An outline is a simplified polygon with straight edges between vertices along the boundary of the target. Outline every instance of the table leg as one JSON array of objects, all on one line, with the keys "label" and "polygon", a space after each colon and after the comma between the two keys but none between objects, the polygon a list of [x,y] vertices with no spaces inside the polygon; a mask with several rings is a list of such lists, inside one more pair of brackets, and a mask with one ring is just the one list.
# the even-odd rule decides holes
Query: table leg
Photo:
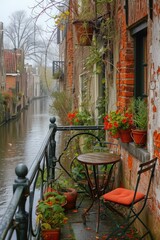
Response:
[{"label": "table leg", "polygon": [[92,207],[95,201],[93,198],[91,205],[87,208],[87,209],[82,215],[83,224],[86,224],[86,216],[89,211]]},{"label": "table leg", "polygon": [[[96,208],[97,212],[96,213],[97,217],[96,215],[96,230],[97,234],[99,230],[100,214],[100,199],[97,199],[96,202],[97,200],[97,204],[98,206]],[[82,215],[83,224],[86,225],[86,216],[87,214],[90,210],[95,202],[95,200],[94,201],[93,199],[91,205],[87,209]]]},{"label": "table leg", "polygon": [[96,227],[96,233],[98,233],[99,229],[100,215],[100,199],[98,199],[98,203],[97,212]]}]

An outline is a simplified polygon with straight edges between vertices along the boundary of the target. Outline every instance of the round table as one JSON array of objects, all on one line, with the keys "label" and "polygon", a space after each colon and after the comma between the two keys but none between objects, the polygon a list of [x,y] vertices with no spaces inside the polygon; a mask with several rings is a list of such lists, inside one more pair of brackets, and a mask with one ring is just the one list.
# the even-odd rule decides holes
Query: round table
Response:
[{"label": "round table", "polygon": [[98,201],[98,211],[96,225],[96,232],[98,232],[99,226],[100,205],[100,197],[109,189],[109,185],[111,178],[113,170],[114,165],[118,162],[119,162],[121,158],[120,155],[118,155],[113,153],[105,152],[93,152],[91,153],[87,153],[79,155],[77,158],[80,163],[84,165],[86,173],[86,177],[88,182],[88,186],[90,191],[90,195],[92,199],[92,203],[82,215],[84,225],[85,223],[86,225],[86,215],[92,207],[94,203]]}]

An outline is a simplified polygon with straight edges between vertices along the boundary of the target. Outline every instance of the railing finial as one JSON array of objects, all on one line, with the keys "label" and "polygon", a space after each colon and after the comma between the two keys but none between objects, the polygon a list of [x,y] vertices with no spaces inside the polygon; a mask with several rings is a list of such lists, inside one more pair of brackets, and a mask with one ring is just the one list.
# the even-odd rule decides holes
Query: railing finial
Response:
[{"label": "railing finial", "polygon": [[19,182],[26,181],[26,179],[25,178],[28,172],[28,169],[26,165],[22,163],[20,163],[16,166],[15,171],[15,172],[18,178],[18,180],[16,180],[16,182],[19,181],[17,182],[21,181]]},{"label": "railing finial", "polygon": [[56,118],[55,117],[51,117],[53,118],[50,118],[50,121],[53,125],[56,121]]}]

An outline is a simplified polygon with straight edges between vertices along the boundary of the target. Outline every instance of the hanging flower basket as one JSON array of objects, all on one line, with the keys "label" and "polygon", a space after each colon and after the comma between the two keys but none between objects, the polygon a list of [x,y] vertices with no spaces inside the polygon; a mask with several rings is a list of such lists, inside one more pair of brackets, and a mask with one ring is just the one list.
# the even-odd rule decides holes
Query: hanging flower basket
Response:
[{"label": "hanging flower basket", "polygon": [[94,24],[95,26],[94,22],[90,21],[87,21],[77,20],[72,23],[74,24],[77,38],[78,45],[83,46],[90,46],[92,42],[93,33],[94,29]]}]

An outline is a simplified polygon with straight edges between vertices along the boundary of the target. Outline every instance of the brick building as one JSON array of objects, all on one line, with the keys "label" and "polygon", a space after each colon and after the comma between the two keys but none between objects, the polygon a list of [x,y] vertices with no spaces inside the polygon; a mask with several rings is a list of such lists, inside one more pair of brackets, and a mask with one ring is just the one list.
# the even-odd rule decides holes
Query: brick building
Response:
[{"label": "brick building", "polygon": [[[107,99],[105,103],[105,112],[115,109],[127,106],[129,100],[133,97],[145,97],[148,104],[148,118],[147,141],[146,147],[137,147],[133,142],[129,143],[122,143],[118,140],[119,145],[122,158],[122,166],[123,178],[120,184],[133,188],[136,178],[136,170],[140,162],[146,161],[156,155],[158,157],[158,161],[153,183],[152,182],[151,200],[148,205],[144,217],[152,232],[156,240],[160,239],[159,223],[160,213],[160,196],[159,183],[160,177],[159,173],[160,157],[160,146],[159,142],[160,136],[160,122],[159,118],[160,112],[160,56],[160,23],[160,2],[157,0],[113,0],[111,4],[106,3],[102,15],[97,15],[91,20],[95,21],[98,27],[102,25],[109,15],[113,22],[110,30],[114,30],[112,39],[105,38],[109,30],[102,34],[100,31],[94,31],[97,41],[98,50],[101,55],[102,60],[101,65],[101,72],[97,71],[100,62],[95,62],[91,72],[86,68],[85,61],[91,53],[91,46],[78,46],[73,21],[75,17],[74,1],[70,0],[69,4],[70,14],[66,27],[67,31],[66,37],[60,43],[60,47],[65,40],[65,52],[64,59],[66,68],[64,85],[67,86],[66,90],[70,92],[73,100],[73,108],[79,108],[82,101],[86,101],[90,110],[93,112],[96,122],[100,112],[98,108],[98,104],[100,100]],[[110,48],[104,54],[104,48]],[[94,1],[90,1],[91,6]],[[143,229],[138,230],[143,231]]]},{"label": "brick building", "polygon": [[4,61],[3,48],[4,50],[3,43],[3,24],[4,23],[0,22],[0,90],[3,91],[4,91],[5,87],[5,74],[4,65]]}]

